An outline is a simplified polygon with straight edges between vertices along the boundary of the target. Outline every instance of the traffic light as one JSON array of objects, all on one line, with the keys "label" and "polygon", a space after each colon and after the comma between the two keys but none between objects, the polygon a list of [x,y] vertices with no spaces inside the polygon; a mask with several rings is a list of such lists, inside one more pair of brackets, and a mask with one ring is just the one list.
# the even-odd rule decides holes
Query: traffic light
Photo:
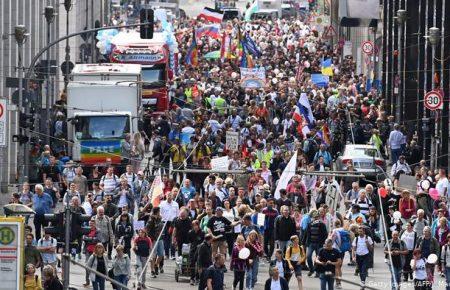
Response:
[{"label": "traffic light", "polygon": [[90,226],[86,226],[87,222],[91,219],[91,216],[83,214],[77,213],[72,213],[72,218],[71,216],[72,221],[71,228],[71,241],[77,240],[83,236],[88,234],[90,230]]},{"label": "traffic light", "polygon": [[44,228],[45,233],[49,234],[53,237],[57,239],[59,241],[63,241],[64,239],[64,212],[59,212],[61,213],[51,214],[46,214],[45,213],[44,218],[46,222],[50,222],[50,225]]},{"label": "traffic light", "polygon": [[28,114],[20,112],[19,119],[19,126],[22,128],[29,128],[30,130],[34,130],[34,117],[32,114]]},{"label": "traffic light", "polygon": [[140,38],[143,39],[152,39],[153,37],[153,32],[154,26],[153,28],[154,18],[154,13],[153,9],[145,8],[144,8],[140,10],[140,23],[148,23],[140,26]]}]

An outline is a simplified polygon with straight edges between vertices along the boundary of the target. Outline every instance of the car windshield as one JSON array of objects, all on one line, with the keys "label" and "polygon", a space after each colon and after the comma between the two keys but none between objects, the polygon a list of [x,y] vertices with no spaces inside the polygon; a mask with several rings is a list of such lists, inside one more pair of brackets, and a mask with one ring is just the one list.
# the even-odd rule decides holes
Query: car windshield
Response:
[{"label": "car windshield", "polygon": [[117,116],[81,116],[77,117],[77,122],[75,126],[76,134],[77,139],[87,140],[92,139],[123,139],[126,134],[130,132],[130,125],[129,116],[119,115]]},{"label": "car windshield", "polygon": [[144,67],[142,71],[142,79],[144,83],[143,88],[149,87],[156,87],[163,86],[165,83],[165,71],[164,67],[156,66],[152,67]]},{"label": "car windshield", "polygon": [[345,154],[346,155],[354,157],[380,157],[378,153],[377,149],[373,148],[358,148],[353,147],[351,148],[347,148]]}]

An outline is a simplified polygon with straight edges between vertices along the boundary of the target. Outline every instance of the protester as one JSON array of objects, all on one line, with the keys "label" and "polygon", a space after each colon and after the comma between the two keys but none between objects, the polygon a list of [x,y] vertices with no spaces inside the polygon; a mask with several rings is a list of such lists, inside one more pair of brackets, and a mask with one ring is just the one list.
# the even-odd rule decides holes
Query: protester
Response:
[{"label": "protester", "polygon": [[[105,252],[105,248],[102,243],[98,243],[95,247],[95,249],[93,253],[88,260],[86,265],[91,268],[104,275],[106,275],[109,268],[109,260]],[[94,290],[105,290],[105,278],[98,275],[93,272],[91,272],[89,276]]]}]

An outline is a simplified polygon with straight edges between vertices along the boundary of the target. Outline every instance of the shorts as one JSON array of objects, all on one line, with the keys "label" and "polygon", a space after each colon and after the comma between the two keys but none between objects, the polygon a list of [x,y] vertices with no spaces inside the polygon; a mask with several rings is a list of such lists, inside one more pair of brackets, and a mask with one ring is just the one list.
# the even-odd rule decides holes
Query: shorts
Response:
[{"label": "shorts", "polygon": [[154,246],[154,250],[152,258],[160,257],[164,257],[164,244],[162,239],[160,239]]},{"label": "shorts", "polygon": [[301,271],[302,269],[301,264],[297,262],[291,261],[291,263],[294,269],[293,268],[293,273],[294,273],[296,277],[301,277],[302,275]]}]

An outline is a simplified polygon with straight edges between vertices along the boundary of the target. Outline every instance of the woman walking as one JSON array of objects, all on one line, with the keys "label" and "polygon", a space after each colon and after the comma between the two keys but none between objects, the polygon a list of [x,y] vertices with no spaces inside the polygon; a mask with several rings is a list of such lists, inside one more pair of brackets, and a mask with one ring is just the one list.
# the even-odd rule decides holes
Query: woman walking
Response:
[{"label": "woman walking", "polygon": [[248,263],[248,259],[241,259],[239,256],[239,252],[243,249],[245,248],[245,240],[243,236],[239,235],[236,239],[236,243],[234,247],[233,248],[231,258],[230,269],[233,270],[234,276],[233,285],[233,289],[237,289],[236,288],[239,282],[239,290],[243,290],[244,284],[244,280],[246,268],[246,264]]},{"label": "woman walking", "polygon": [[259,264],[259,259],[264,255],[263,247],[258,239],[258,233],[253,229],[249,234],[246,241],[245,245],[250,251],[250,255],[248,259],[248,263],[246,275],[246,289],[253,290],[254,287],[257,281],[258,270]]},{"label": "woman walking", "polygon": [[152,243],[145,230],[139,230],[139,235],[134,241],[134,246],[133,250],[135,251],[136,257],[136,262],[138,269],[137,273],[138,277],[138,285],[145,289],[146,289],[146,284],[145,286],[146,278],[147,260],[149,259],[151,247],[152,247]]},{"label": "woman walking", "polygon": [[140,132],[136,132],[133,136],[133,139],[131,143],[131,155],[132,161],[131,163],[133,167],[134,172],[136,173],[140,170],[140,166],[145,154],[145,147],[143,139]]},{"label": "woman walking", "polygon": [[[95,247],[94,253],[90,257],[87,263],[87,266],[107,276],[108,262],[107,256],[105,253],[105,249],[102,243],[98,243]],[[105,278],[99,276],[92,272],[91,271],[90,278],[94,290],[105,290]]]},{"label": "woman walking", "polygon": [[[117,254],[114,259],[113,262],[112,266],[114,277],[115,280],[122,284],[127,285],[128,282],[131,275],[131,264],[129,256],[125,253],[124,248],[124,246],[120,245],[119,244],[116,248]],[[117,288],[117,290],[122,290],[122,288]]]}]

